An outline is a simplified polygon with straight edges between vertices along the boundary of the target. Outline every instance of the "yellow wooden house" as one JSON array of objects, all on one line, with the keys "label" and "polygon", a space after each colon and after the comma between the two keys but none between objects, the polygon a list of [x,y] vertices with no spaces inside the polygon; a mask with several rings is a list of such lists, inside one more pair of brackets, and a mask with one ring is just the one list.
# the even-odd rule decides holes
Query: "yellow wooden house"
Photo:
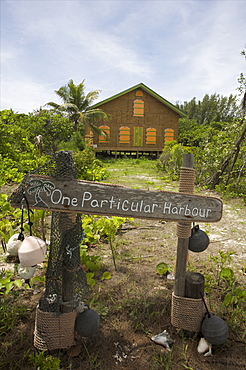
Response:
[{"label": "yellow wooden house", "polygon": [[107,137],[94,135],[88,126],[86,126],[86,138],[93,147],[96,152],[107,153],[114,153],[116,157],[119,154],[130,154],[134,153],[137,155],[145,153],[159,155],[163,149],[165,142],[175,140],[177,140],[178,132],[179,118],[186,115],[172,104],[142,83],[141,83],[117,94],[94,105],[90,108],[99,108],[111,116],[109,121],[95,123],[95,125],[107,133]]}]

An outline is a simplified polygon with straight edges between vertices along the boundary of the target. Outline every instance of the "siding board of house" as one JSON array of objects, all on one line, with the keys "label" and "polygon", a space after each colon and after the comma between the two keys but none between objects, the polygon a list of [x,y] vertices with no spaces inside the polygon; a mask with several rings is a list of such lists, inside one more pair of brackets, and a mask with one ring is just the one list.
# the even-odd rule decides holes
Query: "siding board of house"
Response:
[{"label": "siding board of house", "polygon": [[[167,101],[145,85],[141,83],[133,87],[99,103],[95,104],[92,108],[99,108],[111,116],[109,121],[101,121],[94,124],[97,126],[108,126],[110,130],[110,139],[104,142],[100,142],[99,137],[93,136],[93,145],[96,151],[108,151],[123,152],[127,151],[154,152],[161,152],[164,146],[165,137],[167,137],[166,130],[169,129],[173,130],[173,139],[177,141],[178,135],[178,130],[179,118],[186,115],[173,105]],[[155,140],[150,138],[150,132],[148,135],[148,129],[152,129],[152,133],[155,132]],[[129,127],[130,138],[126,135]],[[90,128],[86,127],[87,136]],[[122,137],[122,130],[125,131]],[[124,135],[126,140],[122,140]],[[134,104],[136,100],[138,105]]]}]

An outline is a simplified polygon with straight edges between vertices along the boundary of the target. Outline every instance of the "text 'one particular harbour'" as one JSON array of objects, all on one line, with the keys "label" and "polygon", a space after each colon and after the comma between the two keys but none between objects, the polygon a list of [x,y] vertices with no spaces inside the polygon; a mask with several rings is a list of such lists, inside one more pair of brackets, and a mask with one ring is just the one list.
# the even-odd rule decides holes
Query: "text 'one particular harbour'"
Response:
[{"label": "text 'one particular harbour'", "polygon": [[62,193],[59,189],[55,189],[51,195],[51,201],[53,205],[61,204],[64,206],[80,207],[85,211],[92,210],[96,213],[102,213],[102,210],[106,215],[109,211],[110,213],[119,212],[122,214],[127,213],[134,217],[138,217],[138,213],[146,217],[151,216],[163,217],[172,215],[174,216],[192,218],[197,217],[206,219],[213,210],[210,208],[194,206],[187,203],[182,205],[178,205],[172,202],[164,201],[166,202],[157,202],[147,199],[132,200],[116,197],[112,195],[106,199],[105,198],[99,199],[89,191],[83,191],[81,201],[76,198],[69,199],[71,198],[62,195]]}]

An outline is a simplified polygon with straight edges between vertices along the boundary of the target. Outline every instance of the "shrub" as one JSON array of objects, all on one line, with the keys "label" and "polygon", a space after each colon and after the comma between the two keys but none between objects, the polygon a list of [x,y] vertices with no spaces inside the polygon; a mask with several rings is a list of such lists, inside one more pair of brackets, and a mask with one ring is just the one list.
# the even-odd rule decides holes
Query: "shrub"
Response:
[{"label": "shrub", "polygon": [[192,151],[190,147],[185,147],[175,141],[173,141],[166,144],[160,157],[158,161],[157,162],[157,167],[161,170],[170,174],[172,180],[174,180],[178,179],[181,165],[182,165],[183,158],[183,154],[185,153],[189,153]]},{"label": "shrub", "polygon": [[92,181],[100,181],[105,178],[106,173],[106,169],[103,167],[103,163],[100,160],[96,159],[95,155],[92,148],[88,147],[84,150],[79,152],[74,153],[73,156],[77,171],[77,175],[79,179],[87,180]]}]

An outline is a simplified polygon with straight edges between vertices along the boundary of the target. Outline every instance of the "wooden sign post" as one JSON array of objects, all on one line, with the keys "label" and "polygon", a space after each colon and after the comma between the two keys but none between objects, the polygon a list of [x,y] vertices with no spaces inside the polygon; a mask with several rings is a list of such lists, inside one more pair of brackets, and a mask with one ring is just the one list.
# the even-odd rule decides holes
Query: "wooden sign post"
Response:
[{"label": "wooden sign post", "polygon": [[[189,239],[191,232],[191,222],[183,223],[179,222],[177,226],[178,243],[177,244],[176,268],[175,277],[175,283],[174,294],[178,296],[185,297],[185,281],[187,261],[188,249]],[[194,174],[193,167],[194,160],[193,155],[189,154],[185,154],[183,157],[183,164],[181,169],[180,180],[180,187],[179,189],[180,193],[184,193],[186,191],[192,194],[194,186],[194,179],[192,174]],[[186,171],[182,172],[182,169],[186,169]]]}]

